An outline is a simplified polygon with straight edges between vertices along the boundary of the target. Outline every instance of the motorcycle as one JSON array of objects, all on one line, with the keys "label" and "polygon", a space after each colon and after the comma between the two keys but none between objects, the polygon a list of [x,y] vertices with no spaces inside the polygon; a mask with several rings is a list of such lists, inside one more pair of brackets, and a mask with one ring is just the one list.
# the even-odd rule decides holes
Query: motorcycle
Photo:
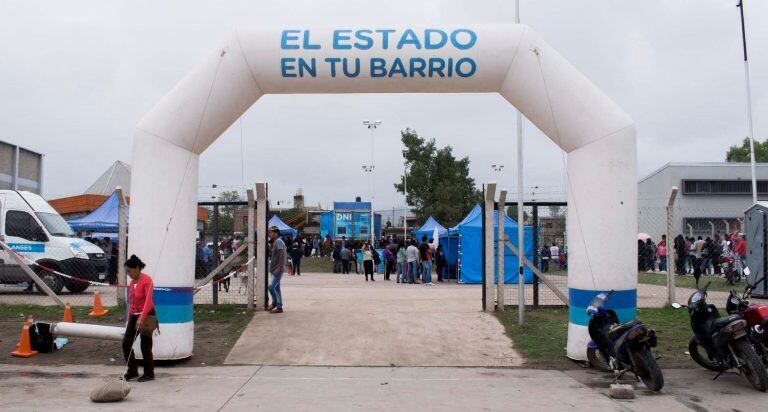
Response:
[{"label": "motorcycle", "polygon": [[733,257],[726,255],[722,255],[719,259],[720,266],[725,279],[729,285],[734,285],[741,281],[741,276],[739,272],[736,268],[735,260]]},{"label": "motorcycle", "polygon": [[756,285],[765,280],[764,276],[763,278],[752,285],[748,284],[741,296],[732,290],[726,304],[726,311],[730,314],[738,314],[746,321],[752,343],[756,352],[763,362],[764,366],[768,368],[768,305],[758,305],[750,304],[749,298]]},{"label": "motorcycle", "polygon": [[[737,314],[721,317],[717,308],[706,301],[707,290],[712,281],[701,287],[690,296],[687,305],[692,330],[694,335],[689,342],[689,354],[695,362],[707,369],[718,372],[714,379],[718,378],[723,372],[735,368],[758,390],[764,392],[768,389],[768,374],[761,360],[756,353],[748,335],[747,321]],[[672,306],[678,308],[683,306],[677,303]]]},{"label": "motorcycle", "polygon": [[657,345],[657,339],[655,331],[638,320],[620,324],[616,312],[606,307],[608,301],[613,291],[607,293],[599,293],[587,308],[587,313],[590,319],[588,328],[591,339],[587,348],[587,358],[593,367],[606,371],[614,371],[615,382],[627,372],[633,372],[636,378],[640,378],[648,389],[655,391],[660,391],[664,384],[663,374],[650,350]]}]

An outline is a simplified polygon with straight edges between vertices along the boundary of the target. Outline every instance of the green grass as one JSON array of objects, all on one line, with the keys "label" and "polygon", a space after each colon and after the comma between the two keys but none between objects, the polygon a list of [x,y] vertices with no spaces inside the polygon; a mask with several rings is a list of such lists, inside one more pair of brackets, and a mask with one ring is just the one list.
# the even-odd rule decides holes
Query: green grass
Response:
[{"label": "green grass", "polygon": [[[526,318],[523,326],[517,326],[517,309],[511,309],[496,315],[505,328],[507,334],[512,340],[515,347],[527,360],[527,367],[565,369],[579,367],[576,363],[568,359],[565,355],[568,319],[568,308],[541,308],[526,310]],[[662,368],[677,368],[696,367],[686,352],[691,333],[687,311],[670,309],[638,309],[638,318],[656,330],[658,335],[658,347],[653,350],[656,355],[663,355],[659,361]]]},{"label": "green grass", "polygon": [[333,263],[329,258],[325,257],[319,258],[305,257],[301,259],[301,268],[302,272],[328,273],[332,273],[333,269]]},{"label": "green grass", "polygon": [[[5,321],[23,321],[27,316],[32,315],[35,320],[46,321],[58,321],[62,319],[64,309],[58,306],[45,306],[22,304],[0,304],[0,320]],[[91,307],[73,306],[71,309],[74,321],[101,324],[113,324],[125,321],[125,310],[119,310],[115,307],[104,307],[110,311],[105,315],[101,317],[90,318],[88,315],[92,309]]]},{"label": "green grass", "polygon": [[[745,284],[741,283],[731,287],[724,279],[716,276],[702,276],[701,281],[703,286],[708,281],[713,281],[708,290],[713,291],[729,291],[732,289],[743,290]],[[638,272],[638,283],[662,286],[667,286],[667,274],[663,273],[656,273]],[[677,275],[675,278],[675,287],[688,288],[696,289],[695,278],[691,276],[683,276]],[[567,276],[567,271],[552,271],[545,274],[549,276]]]}]

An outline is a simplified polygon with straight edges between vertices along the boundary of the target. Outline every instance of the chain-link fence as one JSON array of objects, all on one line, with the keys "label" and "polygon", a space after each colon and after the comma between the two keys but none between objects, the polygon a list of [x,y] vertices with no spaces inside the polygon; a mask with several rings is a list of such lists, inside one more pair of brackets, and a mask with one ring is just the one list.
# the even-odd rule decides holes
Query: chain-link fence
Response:
[{"label": "chain-link fence", "polygon": [[100,220],[90,215],[67,222],[49,206],[37,198],[25,199],[26,194],[17,192],[7,194],[3,200],[0,222],[3,236],[0,245],[0,302],[12,304],[54,305],[91,306],[100,303],[104,306],[115,306],[119,303],[124,304],[125,280],[121,262],[126,257],[128,209],[120,189],[97,209],[101,216],[117,217],[117,223],[112,219]]}]

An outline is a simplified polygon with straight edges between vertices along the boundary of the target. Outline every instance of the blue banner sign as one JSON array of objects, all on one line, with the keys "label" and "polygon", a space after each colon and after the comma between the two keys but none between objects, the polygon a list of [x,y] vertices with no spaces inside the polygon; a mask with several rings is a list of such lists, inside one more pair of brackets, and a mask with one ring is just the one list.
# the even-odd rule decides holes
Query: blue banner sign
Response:
[{"label": "blue banner sign", "polygon": [[45,253],[45,243],[9,243],[8,246],[13,250],[19,253]]}]

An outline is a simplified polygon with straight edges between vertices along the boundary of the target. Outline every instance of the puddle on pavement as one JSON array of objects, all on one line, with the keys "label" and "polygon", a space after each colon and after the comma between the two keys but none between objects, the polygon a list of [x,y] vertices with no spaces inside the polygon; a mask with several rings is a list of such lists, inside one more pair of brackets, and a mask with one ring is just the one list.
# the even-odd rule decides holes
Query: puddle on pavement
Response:
[{"label": "puddle on pavement", "polygon": [[7,378],[21,377],[36,378],[89,378],[97,375],[83,372],[53,372],[31,371],[0,371],[0,379]]}]

